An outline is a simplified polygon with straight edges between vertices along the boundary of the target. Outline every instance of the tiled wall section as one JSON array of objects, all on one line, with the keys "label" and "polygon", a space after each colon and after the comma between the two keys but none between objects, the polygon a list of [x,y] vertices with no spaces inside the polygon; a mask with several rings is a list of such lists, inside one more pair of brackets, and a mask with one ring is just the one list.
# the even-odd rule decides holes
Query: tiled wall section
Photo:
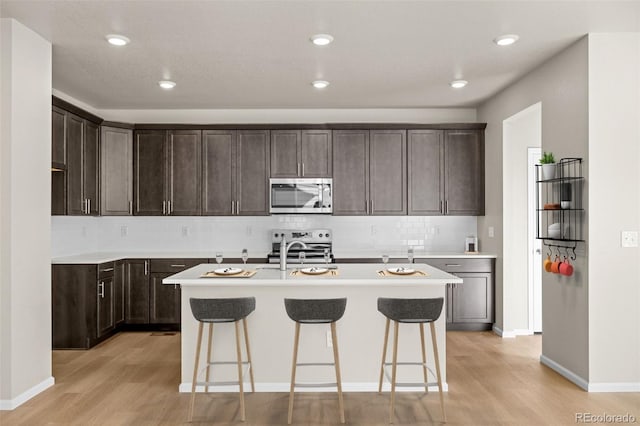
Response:
[{"label": "tiled wall section", "polygon": [[277,215],[264,217],[88,217],[52,216],[52,253],[54,257],[97,251],[213,251],[222,250],[228,253],[240,252],[242,248],[247,248],[250,253],[266,253],[270,251],[270,229],[330,228],[333,232],[335,252],[370,251],[406,252],[407,245],[415,246],[416,252],[463,252],[465,236],[477,235],[477,217],[420,217],[414,216],[392,217],[350,217],[299,215]]}]

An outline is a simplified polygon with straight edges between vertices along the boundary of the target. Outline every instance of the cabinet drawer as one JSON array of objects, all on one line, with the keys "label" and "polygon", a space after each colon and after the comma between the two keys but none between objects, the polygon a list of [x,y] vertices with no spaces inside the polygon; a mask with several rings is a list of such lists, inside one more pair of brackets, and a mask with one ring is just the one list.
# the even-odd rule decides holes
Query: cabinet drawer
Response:
[{"label": "cabinet drawer", "polygon": [[201,259],[150,259],[150,272],[153,273],[159,272],[176,273],[192,267],[202,263],[208,263],[208,259],[205,258]]},{"label": "cabinet drawer", "polygon": [[103,263],[98,265],[98,278],[101,279],[113,276],[114,274],[115,262],[106,262],[108,263]]},{"label": "cabinet drawer", "polygon": [[444,258],[430,258],[426,259],[416,259],[416,262],[429,264],[429,265],[447,272],[493,272],[492,267],[493,259],[488,258],[476,259],[445,258]]}]

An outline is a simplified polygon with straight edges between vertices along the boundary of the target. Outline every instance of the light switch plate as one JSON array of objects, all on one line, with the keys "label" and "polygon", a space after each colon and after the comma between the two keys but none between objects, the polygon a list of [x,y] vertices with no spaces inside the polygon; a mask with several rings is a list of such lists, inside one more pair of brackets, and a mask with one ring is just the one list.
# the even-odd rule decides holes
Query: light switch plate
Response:
[{"label": "light switch plate", "polygon": [[488,229],[488,237],[493,238],[495,235],[494,228],[493,226],[489,226]]},{"label": "light switch plate", "polygon": [[621,247],[626,248],[631,248],[638,247],[638,231],[622,231],[621,234]]}]

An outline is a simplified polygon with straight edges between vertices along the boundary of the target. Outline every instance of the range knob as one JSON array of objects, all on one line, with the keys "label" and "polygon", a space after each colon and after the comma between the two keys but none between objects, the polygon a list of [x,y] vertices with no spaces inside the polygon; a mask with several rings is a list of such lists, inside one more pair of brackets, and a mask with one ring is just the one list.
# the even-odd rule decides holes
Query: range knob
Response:
[{"label": "range knob", "polygon": [[331,235],[328,233],[324,235],[326,236],[324,237],[328,237],[327,238]]},{"label": "range knob", "polygon": [[277,233],[275,233],[274,236],[276,238],[278,238],[279,234]]}]

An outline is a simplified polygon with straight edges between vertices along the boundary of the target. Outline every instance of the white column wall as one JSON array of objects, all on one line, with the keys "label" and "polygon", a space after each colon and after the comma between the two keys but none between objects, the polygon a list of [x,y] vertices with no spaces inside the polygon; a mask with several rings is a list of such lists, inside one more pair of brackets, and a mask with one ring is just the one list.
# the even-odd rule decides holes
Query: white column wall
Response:
[{"label": "white column wall", "polygon": [[[504,240],[510,238],[510,229],[502,229],[505,216],[513,213],[503,208],[503,120],[538,102],[542,102],[542,150],[554,152],[556,158],[569,157],[581,157],[585,159],[584,172],[588,177],[588,93],[587,64],[588,44],[585,37],[534,70],[481,105],[478,110],[478,121],[487,122],[486,134],[485,165],[487,171],[485,187],[486,215],[478,220],[479,235],[485,242],[483,250],[498,254],[496,265],[496,326],[504,330],[513,330],[516,324],[512,322],[518,315],[512,309],[518,309],[511,299],[510,286],[517,285],[504,279],[503,271],[510,267],[504,260]],[[588,379],[589,370],[588,321],[588,257],[583,248],[575,264],[576,273],[570,278],[544,273],[543,278],[543,330],[542,359],[583,385]],[[495,238],[488,238],[488,226],[496,227]],[[588,203],[588,187],[584,194],[584,204]],[[585,237],[588,241],[588,227],[585,226]]]},{"label": "white column wall", "polygon": [[50,198],[51,134],[51,81],[52,69],[51,44],[32,31],[13,19],[1,19],[1,60],[0,177],[0,409],[12,409],[52,384],[51,359]]},{"label": "white column wall", "polygon": [[589,229],[590,249],[589,280],[589,391],[617,391],[626,390],[640,392],[640,248],[621,248],[621,231],[640,231],[640,80],[640,33],[589,34],[589,159]]}]

